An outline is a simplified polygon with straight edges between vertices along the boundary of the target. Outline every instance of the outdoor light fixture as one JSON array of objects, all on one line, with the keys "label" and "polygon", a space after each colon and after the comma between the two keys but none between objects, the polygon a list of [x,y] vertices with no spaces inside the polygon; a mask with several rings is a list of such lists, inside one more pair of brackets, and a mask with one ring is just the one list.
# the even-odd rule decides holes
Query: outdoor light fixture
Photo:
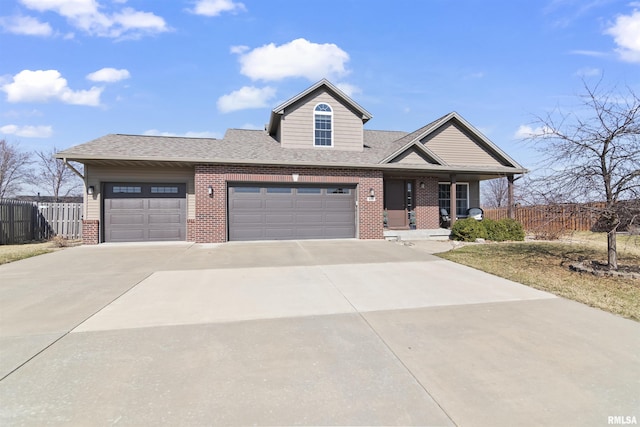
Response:
[{"label": "outdoor light fixture", "polygon": [[87,194],[89,195],[93,195],[94,193],[95,187],[93,186],[89,186],[87,190]]},{"label": "outdoor light fixture", "polygon": [[375,197],[375,193],[373,188],[370,188],[369,196],[371,197]]},{"label": "outdoor light fixture", "polygon": [[208,193],[209,197],[213,197],[214,191],[213,192],[213,188],[212,186],[208,186]]},{"label": "outdoor light fixture", "polygon": [[425,184],[424,182],[420,182],[420,188],[423,189],[425,188]]}]

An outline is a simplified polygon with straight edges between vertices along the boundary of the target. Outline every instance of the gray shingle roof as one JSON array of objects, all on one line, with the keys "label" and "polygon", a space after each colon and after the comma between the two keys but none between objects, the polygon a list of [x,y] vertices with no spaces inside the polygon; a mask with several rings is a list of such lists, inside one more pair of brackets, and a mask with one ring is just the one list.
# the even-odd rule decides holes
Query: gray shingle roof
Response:
[{"label": "gray shingle roof", "polygon": [[[450,113],[413,132],[368,130],[364,130],[364,151],[341,151],[324,148],[294,149],[283,148],[279,142],[265,131],[259,130],[229,129],[223,139],[110,134],[83,144],[72,147],[57,154],[56,157],[83,162],[100,161],[131,161],[236,164],[250,164],[351,167],[374,167],[431,170],[435,172],[445,172],[449,170],[489,172],[490,173],[525,173],[525,169],[513,161],[514,167],[493,167],[456,165],[456,166],[426,164],[422,166],[416,165],[385,164],[391,156],[408,148],[427,133],[436,128],[453,117],[460,117],[455,113]],[[488,140],[488,144],[511,163],[512,160]]]},{"label": "gray shingle roof", "polygon": [[68,149],[58,153],[57,157],[72,160],[134,160],[200,162],[232,162],[304,163],[369,165],[379,163],[384,157],[390,143],[406,135],[407,132],[364,130],[365,149],[360,152],[312,148],[308,149],[285,149],[272,137],[262,130],[229,129],[222,139],[111,134]]}]

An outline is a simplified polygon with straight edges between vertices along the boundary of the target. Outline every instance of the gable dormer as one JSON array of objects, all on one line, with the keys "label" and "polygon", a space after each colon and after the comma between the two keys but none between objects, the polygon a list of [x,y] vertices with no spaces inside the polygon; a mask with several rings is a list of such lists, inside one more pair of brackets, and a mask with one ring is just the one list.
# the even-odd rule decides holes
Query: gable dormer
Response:
[{"label": "gable dormer", "polygon": [[363,151],[363,125],[373,116],[349,97],[325,79],[323,79],[308,89],[285,102],[272,110],[270,121],[267,127],[267,132],[278,140],[283,148],[352,151]]}]

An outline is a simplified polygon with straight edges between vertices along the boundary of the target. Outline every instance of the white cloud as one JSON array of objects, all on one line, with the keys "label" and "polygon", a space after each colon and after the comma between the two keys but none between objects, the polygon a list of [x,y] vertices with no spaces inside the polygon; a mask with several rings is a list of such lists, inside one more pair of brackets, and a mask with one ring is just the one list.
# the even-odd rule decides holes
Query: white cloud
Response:
[{"label": "white cloud", "polygon": [[33,138],[46,138],[50,137],[53,133],[52,126],[20,126],[12,124],[0,126],[0,133],[8,135],[15,135],[20,137]]},{"label": "white cloud", "polygon": [[234,54],[242,54],[250,49],[248,46],[242,45],[236,45],[238,46],[233,46],[230,48],[230,52]]},{"label": "white cloud", "polygon": [[103,88],[97,87],[93,87],[88,90],[79,90],[75,91],[69,88],[67,82],[57,70],[24,70],[14,76],[12,82],[4,84],[1,88],[7,95],[7,101],[12,103],[23,102],[47,102],[51,100],[57,100],[68,104],[94,106],[100,105],[100,98]]},{"label": "white cloud", "polygon": [[256,108],[263,108],[269,106],[269,102],[274,97],[276,92],[275,88],[269,87],[260,88],[245,86],[238,90],[226,95],[221,96],[218,100],[217,103],[218,110],[224,113],[245,109]]},{"label": "white cloud", "polygon": [[358,87],[354,85],[347,83],[337,83],[336,86],[349,97],[353,97],[354,95],[362,92],[362,90]]},{"label": "white cloud", "polygon": [[193,131],[189,131],[181,134],[163,131],[160,131],[156,129],[151,129],[144,131],[143,135],[154,136],[162,136],[177,137],[200,138],[220,138],[220,134],[215,132],[207,131],[199,131],[201,132]]},{"label": "white cloud", "polygon": [[587,56],[596,57],[602,57],[607,56],[607,53],[598,51],[586,50],[573,50],[569,52],[570,54]]},{"label": "white cloud", "polygon": [[244,4],[239,2],[235,2],[232,0],[197,0],[195,3],[194,8],[189,11],[195,14],[213,17],[218,16],[224,12],[233,12],[231,13],[246,11],[246,8]]},{"label": "white cloud", "polygon": [[524,139],[542,136],[552,133],[552,129],[545,126],[533,128],[528,125],[520,125],[514,135],[514,138],[519,139]]},{"label": "white cloud", "polygon": [[241,73],[253,80],[275,81],[290,77],[303,77],[312,81],[324,78],[334,78],[348,74],[345,64],[349,61],[349,55],[335,44],[316,44],[305,39],[300,38],[279,46],[272,43],[254,49],[241,55],[239,59],[241,66]]},{"label": "white cloud", "polygon": [[98,82],[115,82],[126,79],[130,78],[130,74],[128,70],[124,69],[107,68],[103,68],[87,75],[86,78],[91,81]]},{"label": "white cloud", "polygon": [[48,23],[44,23],[33,17],[27,16],[13,16],[11,17],[0,17],[0,26],[2,26],[6,32],[22,35],[41,36],[49,36],[53,34],[53,31],[51,27]]},{"label": "white cloud", "polygon": [[240,129],[251,130],[263,130],[264,128],[264,126],[254,125],[256,124],[250,123],[243,123],[245,124],[241,125]]},{"label": "white cloud", "polygon": [[[169,28],[163,18],[149,12],[143,12],[127,7],[111,13],[102,13],[106,6],[102,5],[96,0],[21,0],[22,4],[32,10],[43,12],[54,12],[66,18],[71,25],[91,35],[123,39],[128,38],[137,38],[146,35],[169,31]],[[121,4],[124,2],[118,1],[113,4]]]},{"label": "white cloud", "polygon": [[580,77],[590,77],[599,76],[603,73],[602,72],[601,70],[597,68],[588,67],[584,67],[578,70],[577,70],[575,74]]},{"label": "white cloud", "polygon": [[630,62],[640,62],[640,11],[634,10],[631,15],[621,15],[617,17],[615,23],[604,32],[614,37],[614,41],[619,46],[616,50],[620,56],[622,60]]}]

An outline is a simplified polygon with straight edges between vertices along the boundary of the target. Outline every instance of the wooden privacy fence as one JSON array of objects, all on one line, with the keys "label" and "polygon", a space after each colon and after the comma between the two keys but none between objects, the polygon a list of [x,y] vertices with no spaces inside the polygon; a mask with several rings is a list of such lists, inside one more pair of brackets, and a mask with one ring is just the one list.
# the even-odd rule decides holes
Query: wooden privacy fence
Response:
[{"label": "wooden privacy fence", "polygon": [[[514,207],[514,218],[521,223],[527,232],[536,233],[552,234],[561,233],[569,231],[587,231],[592,230],[598,219],[598,215],[595,209],[604,206],[601,204],[559,204],[554,205],[520,206]],[[486,218],[497,220],[508,217],[507,212],[507,208],[498,208],[494,209],[485,209],[484,214]]]},{"label": "wooden privacy fence", "polygon": [[82,235],[82,203],[40,203],[8,199],[0,199],[0,244],[13,244],[45,240],[57,235],[71,239],[79,239]]},{"label": "wooden privacy fence", "polygon": [[82,237],[82,221],[83,203],[38,203],[38,209],[40,214],[46,221],[49,226],[53,231],[55,235],[61,236],[70,239],[78,239]]}]

